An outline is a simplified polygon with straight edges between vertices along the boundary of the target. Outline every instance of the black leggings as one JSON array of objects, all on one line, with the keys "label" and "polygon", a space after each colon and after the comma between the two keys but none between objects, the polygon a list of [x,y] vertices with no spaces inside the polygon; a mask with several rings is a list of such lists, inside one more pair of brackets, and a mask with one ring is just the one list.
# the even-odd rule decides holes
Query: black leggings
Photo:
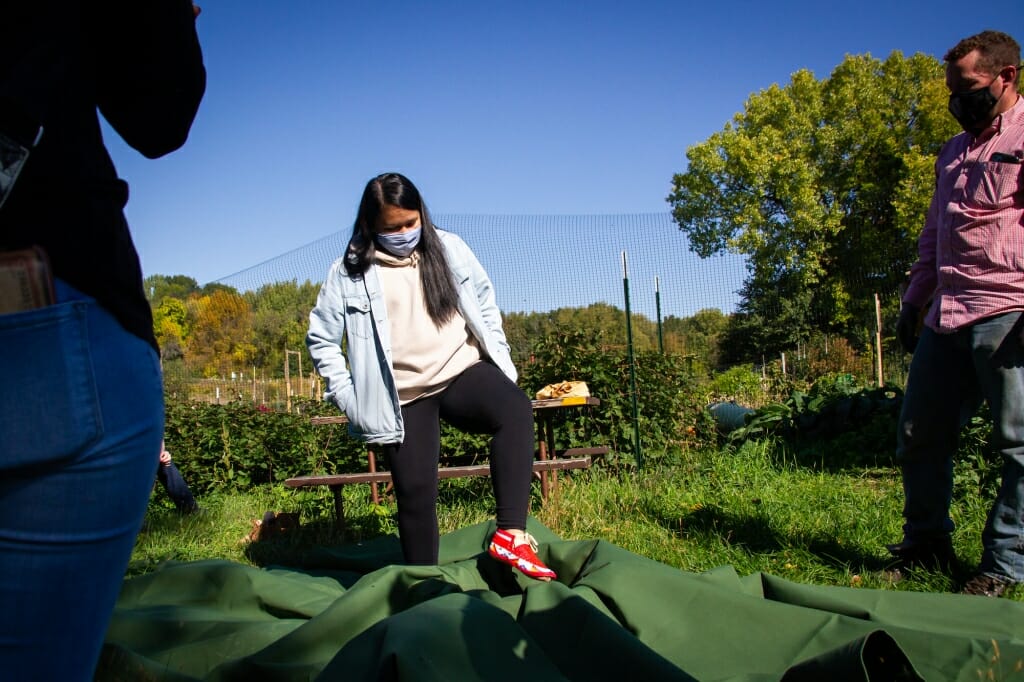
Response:
[{"label": "black leggings", "polygon": [[494,365],[488,362],[473,364],[441,393],[402,406],[405,436],[403,444],[384,446],[382,451],[392,475],[398,508],[397,515],[399,534],[406,563],[432,565],[438,563],[439,535],[436,508],[438,496],[438,471],[440,448],[440,418],[464,432],[492,434],[490,453],[491,478],[495,497],[497,527],[507,529],[525,529],[529,502],[534,445],[532,404],[526,394]]}]

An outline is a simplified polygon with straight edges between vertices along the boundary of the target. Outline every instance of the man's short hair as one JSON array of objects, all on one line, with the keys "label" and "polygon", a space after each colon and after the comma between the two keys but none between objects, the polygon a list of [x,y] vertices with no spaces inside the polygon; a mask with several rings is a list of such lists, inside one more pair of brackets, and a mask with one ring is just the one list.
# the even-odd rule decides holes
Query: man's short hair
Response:
[{"label": "man's short hair", "polygon": [[943,60],[948,64],[958,61],[971,52],[977,50],[979,54],[977,65],[980,69],[989,74],[994,75],[1005,66],[1010,65],[1019,66],[1017,75],[1019,78],[1020,54],[1020,45],[1009,35],[1000,31],[987,30],[963,39],[943,56]]}]

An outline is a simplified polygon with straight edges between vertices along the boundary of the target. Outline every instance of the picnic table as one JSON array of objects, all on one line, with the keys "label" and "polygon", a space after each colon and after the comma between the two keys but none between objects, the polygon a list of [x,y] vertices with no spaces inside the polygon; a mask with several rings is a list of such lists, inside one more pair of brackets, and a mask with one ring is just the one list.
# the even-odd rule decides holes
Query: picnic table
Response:
[{"label": "picnic table", "polygon": [[[566,409],[590,408],[601,404],[597,397],[587,396],[535,400],[531,401],[535,416],[537,440],[537,447],[532,467],[534,474],[540,478],[542,499],[545,503],[548,498],[557,488],[557,471],[562,470],[590,468],[594,457],[604,456],[609,450],[608,446],[578,447],[556,450],[556,431],[555,416]],[[299,476],[287,479],[284,484],[293,488],[300,488],[327,485],[331,491],[334,499],[335,519],[339,526],[344,527],[344,512],[342,492],[344,486],[359,483],[370,483],[373,502],[379,504],[378,484],[391,484],[391,475],[389,471],[378,469],[375,455],[372,448],[367,448],[368,469],[364,472]],[[439,466],[437,478],[442,479],[490,475],[490,464],[475,464],[464,466]],[[348,421],[344,415],[311,417],[312,425],[345,425]]]}]

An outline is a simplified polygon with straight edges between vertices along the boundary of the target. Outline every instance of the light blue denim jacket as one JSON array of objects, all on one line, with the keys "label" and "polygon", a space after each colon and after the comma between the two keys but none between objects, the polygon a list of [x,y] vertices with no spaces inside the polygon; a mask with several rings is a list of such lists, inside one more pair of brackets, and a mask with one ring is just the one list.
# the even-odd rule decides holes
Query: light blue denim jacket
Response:
[{"label": "light blue denim jacket", "polygon": [[[391,360],[392,351],[387,312],[376,264],[371,265],[363,276],[350,277],[344,269],[344,256],[334,262],[320,291],[316,305],[310,314],[310,324],[306,341],[316,369],[326,382],[325,400],[332,400],[348,418],[350,435],[364,441],[377,444],[400,443],[404,438],[404,429]],[[446,250],[448,261],[458,288],[459,310],[484,354],[514,382],[517,377],[491,282],[483,268],[466,243],[454,233],[437,230]]]}]

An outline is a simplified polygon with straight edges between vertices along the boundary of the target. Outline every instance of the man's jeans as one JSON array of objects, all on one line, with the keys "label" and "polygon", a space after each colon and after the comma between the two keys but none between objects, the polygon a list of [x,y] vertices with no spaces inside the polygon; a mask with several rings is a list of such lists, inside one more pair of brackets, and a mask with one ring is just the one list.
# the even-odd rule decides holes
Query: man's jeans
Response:
[{"label": "man's jeans", "polygon": [[990,318],[951,334],[939,334],[924,328],[913,357],[899,423],[897,453],[902,464],[905,499],[904,540],[917,543],[950,534],[954,527],[949,515],[953,481],[953,460],[961,428],[984,399],[988,401],[993,418],[993,444],[1003,457],[1003,481],[983,533],[981,571],[1024,583],[1024,345],[1021,341],[1021,313],[1016,312]]},{"label": "man's jeans", "polygon": [[0,316],[0,606],[0,678],[15,680],[91,680],[102,643],[152,488],[163,431],[162,385],[157,353],[149,344],[125,331],[112,316],[93,300],[57,281],[57,305]]}]

